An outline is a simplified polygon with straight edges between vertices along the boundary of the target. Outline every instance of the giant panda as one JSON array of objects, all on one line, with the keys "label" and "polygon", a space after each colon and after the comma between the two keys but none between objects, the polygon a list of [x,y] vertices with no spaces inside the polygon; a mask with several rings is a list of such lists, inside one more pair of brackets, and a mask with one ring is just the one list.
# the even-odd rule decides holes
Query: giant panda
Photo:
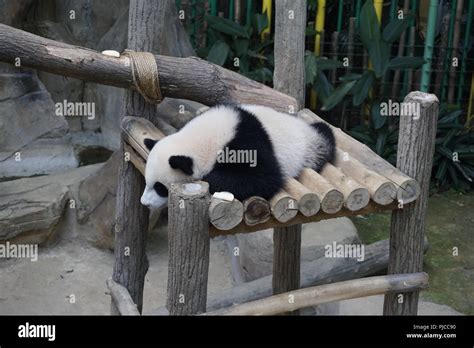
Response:
[{"label": "giant panda", "polygon": [[[141,198],[141,203],[151,208],[157,208],[167,203],[168,191],[171,184],[177,182],[188,182],[200,179],[209,183],[211,193],[224,191],[230,192],[238,199],[242,201],[252,196],[259,196],[269,200],[284,186],[285,178],[298,176],[303,167],[309,167],[319,172],[325,164],[333,160],[335,153],[335,139],[330,127],[323,123],[309,124],[293,116],[276,111],[269,107],[253,105],[219,105],[209,109],[186,124],[181,130],[158,141],[146,138],[143,143],[150,151],[145,170],[146,187]],[[235,163],[239,158],[237,154],[241,154],[240,159],[247,159],[246,163]]]}]

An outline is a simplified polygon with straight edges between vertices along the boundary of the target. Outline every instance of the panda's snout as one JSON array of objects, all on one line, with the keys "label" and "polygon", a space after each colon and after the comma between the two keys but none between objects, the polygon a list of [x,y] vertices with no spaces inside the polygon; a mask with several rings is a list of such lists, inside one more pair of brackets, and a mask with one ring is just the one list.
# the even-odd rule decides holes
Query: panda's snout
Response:
[{"label": "panda's snout", "polygon": [[167,203],[167,198],[160,197],[155,191],[153,188],[151,189],[147,186],[146,186],[140,200],[141,204],[148,207],[149,208],[159,208]]}]

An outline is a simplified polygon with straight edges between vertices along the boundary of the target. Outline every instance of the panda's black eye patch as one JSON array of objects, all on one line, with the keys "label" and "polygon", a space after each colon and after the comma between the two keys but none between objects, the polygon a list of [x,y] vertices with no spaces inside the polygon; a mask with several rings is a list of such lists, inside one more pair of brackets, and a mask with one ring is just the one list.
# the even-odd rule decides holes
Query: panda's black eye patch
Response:
[{"label": "panda's black eye patch", "polygon": [[158,182],[156,182],[154,186],[154,188],[157,194],[162,197],[168,197],[168,190],[162,183]]}]

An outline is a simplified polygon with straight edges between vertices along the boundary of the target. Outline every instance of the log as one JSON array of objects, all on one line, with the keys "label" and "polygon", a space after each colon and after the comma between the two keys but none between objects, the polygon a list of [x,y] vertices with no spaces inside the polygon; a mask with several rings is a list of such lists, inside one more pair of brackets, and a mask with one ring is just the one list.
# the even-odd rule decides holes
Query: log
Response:
[{"label": "log", "polygon": [[305,216],[312,216],[316,214],[320,210],[321,204],[319,198],[317,194],[311,191],[296,180],[292,178],[289,178],[286,183],[284,189],[289,195],[295,198],[298,202],[298,208],[299,212]]},{"label": "log", "polygon": [[160,140],[166,136],[163,133],[149,121],[143,118],[137,117],[125,116],[122,121],[121,126],[124,140],[145,160],[147,160],[149,152],[147,148],[144,144],[144,139],[149,138],[156,140]]},{"label": "log", "polygon": [[146,164],[142,157],[129,145],[126,143],[123,144],[124,154],[124,160],[128,159],[141,174],[144,177],[145,173]]},{"label": "log", "polygon": [[344,196],[344,207],[352,211],[356,211],[361,209],[369,204],[370,196],[367,188],[363,187],[353,179],[347,176],[338,168],[329,163],[328,163],[322,168],[321,175],[327,180],[339,189],[340,189]]},{"label": "log", "polygon": [[169,191],[168,206],[168,246],[169,254],[167,296],[167,309],[171,315],[185,315],[194,314],[206,311],[210,243],[209,232],[209,185],[201,180],[193,183],[172,184]]},{"label": "log", "polygon": [[[388,239],[365,246],[365,256],[364,260],[359,262],[354,258],[322,258],[302,264],[301,269],[301,288],[360,278],[379,273],[387,269],[388,261],[389,243]],[[270,275],[262,278],[226,289],[209,297],[207,303],[207,312],[229,307],[235,304],[239,304],[267,297],[272,295],[272,276]],[[428,243],[424,243],[426,251],[428,247]]]},{"label": "log", "polygon": [[367,168],[349,154],[337,149],[336,151],[336,155],[334,164],[341,169],[344,174],[353,178],[360,184],[368,189],[368,191],[372,200],[379,204],[384,205],[392,203],[396,197],[396,187],[392,182],[373,171]]},{"label": "log", "polygon": [[303,185],[311,191],[316,193],[320,199],[321,205],[321,210],[326,213],[330,214],[334,214],[340,211],[342,207],[344,202],[344,198],[343,194],[323,177],[310,168],[304,168],[301,173],[297,180]]},{"label": "log", "polygon": [[284,222],[288,222],[296,216],[298,212],[298,203],[296,199],[292,197],[286,192],[282,190],[278,193],[270,200],[271,210],[273,216],[277,221]]},{"label": "log", "polygon": [[[131,67],[129,58],[124,56],[118,58],[107,56],[93,50],[47,39],[0,23],[0,61],[14,65],[16,58],[20,58],[22,68],[27,67],[96,83],[129,89],[133,88],[133,81]],[[164,97],[188,99],[208,105],[231,102],[264,105],[281,111],[288,112],[289,106],[296,106],[296,100],[291,97],[236,73],[196,57],[179,58],[161,55],[155,55],[158,68],[161,90]],[[129,41],[129,48],[138,51],[151,51],[151,47],[143,48],[136,45],[132,46]],[[157,32],[139,30],[144,35],[150,35]],[[148,20],[144,20],[142,25],[150,25]],[[133,28],[137,34],[138,26]],[[153,15],[158,16],[161,12]]]},{"label": "log", "polygon": [[338,128],[331,125],[307,109],[303,109],[298,116],[310,123],[316,122],[323,122],[329,125],[333,131],[336,139],[337,147],[341,150],[348,153],[354,158],[370,169],[392,181],[397,186],[397,198],[401,203],[406,204],[412,202],[417,199],[420,193],[420,186],[418,182],[390,164],[374,152],[367,146],[359,142]]},{"label": "log", "polygon": [[[116,205],[115,246],[115,262],[112,279],[126,288],[140,312],[142,311],[144,282],[146,273],[148,269],[148,259],[146,253],[146,248],[149,214],[149,210],[140,203],[140,198],[145,186],[144,178],[131,162],[122,160],[119,168]],[[2,54],[13,54],[16,50],[20,55],[24,67],[29,60],[39,63],[44,59],[50,59],[48,67],[74,66],[87,73],[89,66],[108,67],[99,62],[75,57],[78,52],[67,45],[43,39],[39,37],[9,28],[5,26],[0,26],[0,31],[5,31],[5,36],[1,35],[0,46],[8,46],[5,51],[1,49]],[[129,20],[128,47],[134,50],[152,51],[160,48],[153,45],[154,41],[154,33],[160,33],[164,25],[163,18],[156,17],[163,13],[163,7],[167,3],[160,3],[149,0],[145,1],[131,0],[129,4]],[[135,91],[128,91],[124,98],[122,115],[130,115],[141,116],[151,121],[155,117],[156,105],[149,104]],[[118,310],[112,301],[111,308],[111,314],[118,314]],[[106,57],[107,61],[117,59],[98,54],[90,50],[96,56]],[[125,155],[124,141],[122,136],[121,147],[122,156]],[[19,35],[16,42],[12,42],[14,36]],[[37,39],[46,44],[42,46]],[[30,54],[31,50],[36,53]]]},{"label": "log", "polygon": [[247,226],[253,226],[267,222],[271,216],[271,208],[269,202],[258,196],[254,196],[245,200],[243,203],[244,214],[243,219]]},{"label": "log", "polygon": [[111,294],[112,300],[118,311],[120,315],[124,316],[128,315],[133,316],[138,316],[141,314],[138,310],[137,306],[133,301],[127,289],[123,286],[115,282],[112,278],[108,278],[106,283],[109,290]]},{"label": "log", "polygon": [[[421,272],[423,268],[423,247],[428,199],[430,179],[434,152],[437,127],[438,109],[439,101],[435,95],[419,92],[410,92],[403,102],[421,103],[419,119],[411,117],[401,117],[400,124],[397,159],[397,167],[416,179],[420,184],[420,196],[418,200],[402,209],[392,212],[390,238],[390,254],[388,274]],[[407,294],[402,294],[402,304],[398,294],[390,294],[385,296],[384,307],[384,315],[417,315],[419,292]]]},{"label": "log", "polygon": [[306,288],[289,292],[242,304],[216,311],[205,313],[205,315],[276,315],[281,313],[337,301],[352,299],[396,292],[408,292],[422,290],[428,288],[428,273],[417,273],[377,276],[334,283]]},{"label": "log", "polygon": [[[304,224],[339,217],[350,217],[360,215],[364,215],[394,210],[398,208],[398,203],[395,202],[388,205],[380,205],[372,201],[371,200],[367,206],[358,211],[351,211],[346,208],[342,208],[338,213],[330,214],[321,211],[316,215],[307,217],[301,214],[297,214],[293,219],[287,222],[280,222],[273,217],[269,217],[268,221],[253,225],[248,225],[244,223],[239,224],[235,228],[228,230],[219,230],[212,226],[210,228],[210,233],[212,237],[223,235],[227,235],[239,233],[249,233],[265,229],[290,226],[299,223]],[[244,216],[245,218],[245,211]]]},{"label": "log", "polygon": [[[306,0],[297,1],[287,0],[276,0],[275,5],[275,20],[274,51],[275,63],[273,84],[275,89],[295,98],[296,103],[288,106],[287,112],[294,113],[305,106],[305,66],[304,61],[306,20],[307,4]],[[287,227],[274,229],[273,288],[273,293],[276,294],[296,289],[300,286],[301,225]],[[296,200],[284,198],[285,204],[288,208],[283,214],[280,201],[272,206],[274,215],[279,221],[291,220],[293,215],[297,215],[298,210],[291,210],[292,206],[297,205]],[[296,311],[291,314],[298,314]]]},{"label": "log", "polygon": [[242,221],[243,217],[243,204],[235,198],[233,201],[228,201],[212,197],[211,202],[209,206],[209,215],[210,221],[215,228],[222,230],[228,230],[233,228],[237,226]]}]

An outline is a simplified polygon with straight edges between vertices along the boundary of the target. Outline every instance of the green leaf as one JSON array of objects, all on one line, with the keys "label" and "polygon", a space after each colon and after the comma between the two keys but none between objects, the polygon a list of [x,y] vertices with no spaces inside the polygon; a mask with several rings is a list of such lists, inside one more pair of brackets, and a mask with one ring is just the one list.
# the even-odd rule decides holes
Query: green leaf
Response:
[{"label": "green leaf", "polygon": [[382,128],[386,122],[387,118],[387,116],[382,116],[380,112],[380,102],[374,102],[371,109],[371,119],[373,127],[376,130]]},{"label": "green leaf", "polygon": [[472,178],[466,173],[461,165],[457,162],[453,162],[454,165],[459,172],[463,175],[465,179],[471,182],[472,182]]},{"label": "green leaf", "polygon": [[366,133],[352,130],[347,132],[356,139],[361,141],[365,144],[369,145],[373,145],[374,143],[374,141],[370,135]]},{"label": "green leaf", "polygon": [[349,81],[358,80],[363,76],[362,74],[354,73],[351,73],[344,75],[340,77],[339,78],[340,81]]},{"label": "green leaf", "polygon": [[343,67],[343,63],[339,61],[331,59],[329,59],[325,57],[317,57],[316,61],[317,65],[317,68],[320,70],[332,70],[338,68]]},{"label": "green leaf", "polygon": [[306,51],[308,52],[305,55],[305,84],[313,84],[317,73],[316,56],[311,52]]},{"label": "green leaf", "polygon": [[390,69],[396,70],[397,69],[415,69],[421,67],[425,62],[425,60],[421,57],[398,57],[391,59],[388,64],[387,68]]},{"label": "green leaf", "polygon": [[447,160],[443,160],[441,164],[439,166],[435,176],[436,179],[439,180],[444,177],[447,169],[448,163],[448,161]]},{"label": "green leaf", "polygon": [[232,45],[236,56],[239,57],[240,57],[247,53],[249,46],[249,40],[247,39],[237,39],[232,42]]},{"label": "green leaf", "polygon": [[266,12],[266,11],[262,14],[255,14],[253,18],[253,27],[256,28],[259,35],[269,26],[268,18]]},{"label": "green leaf", "polygon": [[384,28],[383,33],[383,37],[384,41],[388,43],[392,43],[398,39],[402,33],[410,24],[413,18],[413,16],[409,14],[402,19],[398,19],[398,18],[392,21]]},{"label": "green leaf", "polygon": [[229,19],[213,16],[206,16],[206,20],[209,26],[214,29],[218,31],[229,35],[246,38],[249,38],[249,34],[245,27],[242,26]]},{"label": "green leaf", "polygon": [[221,41],[216,41],[211,48],[207,57],[207,60],[218,65],[222,66],[225,62],[228,56],[230,48],[229,47],[225,42]]},{"label": "green leaf", "polygon": [[319,99],[322,101],[323,105],[327,99],[331,94],[333,91],[333,87],[329,81],[328,80],[324,72],[320,70],[318,70],[316,74],[316,78],[313,85],[313,88],[318,94]]},{"label": "green leaf", "polygon": [[380,132],[377,137],[375,148],[378,155],[382,155],[385,147],[387,137],[387,133],[385,130],[384,132]]},{"label": "green leaf", "polygon": [[380,28],[376,13],[372,1],[365,1],[360,13],[360,36],[362,41],[367,48],[370,42],[380,41],[381,37],[380,32]]},{"label": "green leaf", "polygon": [[452,151],[446,147],[442,146],[438,146],[434,149],[438,152],[444,156],[451,161],[452,161],[453,155]]},{"label": "green leaf", "polygon": [[345,82],[338,86],[333,92],[326,100],[323,105],[322,110],[326,111],[330,110],[335,107],[338,103],[342,101],[347,94],[352,88],[355,85],[356,81],[352,81],[348,82]]},{"label": "green leaf", "polygon": [[459,116],[463,113],[462,109],[460,109],[444,115],[443,115],[438,122],[438,124],[446,124],[455,121],[457,121]]},{"label": "green leaf", "polygon": [[370,89],[372,86],[375,80],[375,76],[373,71],[367,70],[357,82],[355,86],[354,85],[353,96],[353,105],[356,106],[360,105],[366,98]]},{"label": "green leaf", "polygon": [[[366,46],[376,77],[379,78],[383,75],[388,66],[389,54],[389,49],[388,44],[381,40],[372,41]],[[371,1],[366,1],[369,2]]]},{"label": "green leaf", "polygon": [[459,186],[459,181],[455,170],[453,166],[448,166],[448,171],[451,178],[456,188],[457,187]]}]

